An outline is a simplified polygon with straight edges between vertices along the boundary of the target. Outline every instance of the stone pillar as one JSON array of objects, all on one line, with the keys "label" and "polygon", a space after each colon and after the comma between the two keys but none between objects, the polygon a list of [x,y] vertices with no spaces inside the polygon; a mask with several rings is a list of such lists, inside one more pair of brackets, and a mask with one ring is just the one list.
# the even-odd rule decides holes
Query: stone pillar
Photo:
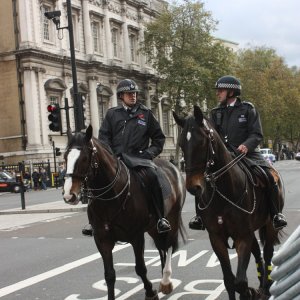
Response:
[{"label": "stone pillar", "polygon": [[40,111],[40,107],[38,99],[38,90],[37,73],[36,75],[37,69],[29,66],[24,68],[24,97],[25,101],[26,121],[26,125],[27,137],[28,141],[27,150],[35,150],[41,148],[41,134]]},{"label": "stone pillar", "polygon": [[91,23],[89,12],[88,0],[83,0],[83,17],[84,33],[84,37],[86,50],[86,54],[90,57],[93,53],[93,44],[92,40]]},{"label": "stone pillar", "polygon": [[159,120],[158,120],[161,126],[163,125],[163,121],[162,110],[161,98],[157,105],[158,110],[158,114]]},{"label": "stone pillar", "polygon": [[33,19],[30,12],[31,12],[30,8],[32,0],[19,0],[19,7],[18,11],[19,19],[20,41],[20,48],[25,48],[29,47],[33,45],[33,27],[34,29]]},{"label": "stone pillar", "polygon": [[111,99],[112,99],[111,106],[112,107],[114,107],[118,105],[117,96],[117,86],[118,82],[115,75],[114,77],[113,75],[112,79],[109,80],[111,90],[112,90],[113,95]]},{"label": "stone pillar", "polygon": [[50,148],[48,133],[49,135],[49,130],[48,128],[49,124],[47,106],[48,106],[47,95],[46,96],[43,80],[43,76],[42,74],[46,72],[46,70],[41,68],[40,68],[38,73],[37,74],[38,89],[39,93],[40,105],[41,127],[41,141],[42,145],[46,148]]},{"label": "stone pillar", "polygon": [[122,1],[122,18],[123,24],[122,24],[123,42],[124,47],[123,50],[124,60],[124,64],[127,65],[131,63],[130,52],[130,48],[128,31],[127,22],[127,18],[126,13],[127,9],[126,5],[126,1]]},{"label": "stone pillar", "polygon": [[91,120],[91,124],[93,128],[93,135],[96,137],[98,137],[98,133],[100,126],[99,106],[98,102],[97,93],[97,85],[98,77],[94,76],[88,76],[89,91],[90,97],[90,110]]},{"label": "stone pillar", "polygon": [[105,58],[106,56],[108,60],[113,59],[112,46],[112,41],[110,24],[109,19],[109,13],[108,8],[107,1],[106,1],[103,8],[104,17],[104,21],[105,39],[106,37],[105,43],[106,49],[106,53]]}]

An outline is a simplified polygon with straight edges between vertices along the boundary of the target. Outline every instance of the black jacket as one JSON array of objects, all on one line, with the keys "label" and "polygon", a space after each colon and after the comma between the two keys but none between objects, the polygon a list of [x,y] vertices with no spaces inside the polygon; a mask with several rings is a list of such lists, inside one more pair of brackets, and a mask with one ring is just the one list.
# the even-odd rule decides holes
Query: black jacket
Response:
[{"label": "black jacket", "polygon": [[261,165],[265,165],[265,161],[258,150],[258,146],[263,138],[262,128],[259,115],[252,103],[242,101],[238,97],[233,107],[221,104],[211,111],[211,122],[226,144],[236,149],[241,144],[247,146],[248,150],[247,156],[257,162]]},{"label": "black jacket", "polygon": [[112,150],[118,157],[123,153],[129,154],[135,156],[142,156],[144,158],[152,159],[159,155],[162,152],[165,141],[165,136],[162,131],[160,125],[154,116],[151,110],[141,104],[136,104],[131,113],[129,114],[122,105],[109,109],[104,119],[99,132],[99,139],[111,147]]}]

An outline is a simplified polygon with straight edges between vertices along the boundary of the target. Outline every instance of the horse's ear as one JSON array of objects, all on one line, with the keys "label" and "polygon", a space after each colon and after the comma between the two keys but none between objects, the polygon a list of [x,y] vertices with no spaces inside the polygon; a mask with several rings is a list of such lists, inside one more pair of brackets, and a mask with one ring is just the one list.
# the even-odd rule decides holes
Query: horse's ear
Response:
[{"label": "horse's ear", "polygon": [[194,108],[194,115],[196,122],[199,126],[203,125],[203,114],[200,108],[200,107],[195,105]]},{"label": "horse's ear", "polygon": [[72,131],[70,127],[67,129],[67,133],[68,141],[70,141],[71,140],[73,135],[72,136]]},{"label": "horse's ear", "polygon": [[85,134],[86,136],[85,137],[87,141],[90,141],[93,135],[93,129],[91,125],[89,125],[86,130],[86,134]]},{"label": "horse's ear", "polygon": [[185,119],[183,117],[179,117],[174,110],[173,112],[172,110],[173,116],[174,118],[176,123],[181,127],[184,127]]}]

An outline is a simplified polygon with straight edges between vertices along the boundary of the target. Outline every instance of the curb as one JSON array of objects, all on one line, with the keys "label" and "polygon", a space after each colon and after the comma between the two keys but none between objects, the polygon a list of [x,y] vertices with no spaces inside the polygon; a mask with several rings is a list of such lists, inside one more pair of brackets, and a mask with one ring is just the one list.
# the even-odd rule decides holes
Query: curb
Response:
[{"label": "curb", "polygon": [[86,207],[64,208],[60,208],[44,209],[40,209],[16,210],[0,211],[0,215],[4,215],[21,214],[27,214],[46,213],[55,213],[72,212],[76,212],[87,211],[87,207],[85,206]]}]

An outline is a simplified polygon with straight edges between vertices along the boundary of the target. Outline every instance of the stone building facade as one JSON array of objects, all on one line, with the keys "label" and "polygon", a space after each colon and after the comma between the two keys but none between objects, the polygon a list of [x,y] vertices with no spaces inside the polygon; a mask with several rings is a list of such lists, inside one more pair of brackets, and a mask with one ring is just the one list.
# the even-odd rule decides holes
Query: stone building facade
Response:
[{"label": "stone building facade", "polygon": [[[53,22],[44,17],[44,12],[61,10],[60,27],[68,27],[66,0],[0,0],[0,7],[0,121],[0,153],[4,158],[5,163],[12,163],[20,161],[53,161],[53,143],[64,151],[67,141],[66,136],[49,131],[47,105],[57,103],[63,108],[67,97],[70,106],[73,106],[72,92],[73,88],[68,29],[57,31]],[[118,81],[125,78],[130,78],[136,81],[141,91],[139,98],[147,106],[152,109],[159,121],[167,137],[165,149],[162,155],[167,158],[174,153],[176,132],[169,105],[166,99],[159,99],[156,86],[158,78],[145,57],[138,51],[140,42],[143,41],[144,25],[155,17],[165,3],[161,0],[72,0],[72,16],[78,84],[78,90],[84,96],[86,123],[93,126],[94,136],[98,135],[99,127],[107,109],[117,105],[116,88]],[[62,110],[63,131],[66,131],[66,111]],[[75,129],[73,109],[70,109],[71,128]],[[59,157],[58,162],[64,159]]]}]

